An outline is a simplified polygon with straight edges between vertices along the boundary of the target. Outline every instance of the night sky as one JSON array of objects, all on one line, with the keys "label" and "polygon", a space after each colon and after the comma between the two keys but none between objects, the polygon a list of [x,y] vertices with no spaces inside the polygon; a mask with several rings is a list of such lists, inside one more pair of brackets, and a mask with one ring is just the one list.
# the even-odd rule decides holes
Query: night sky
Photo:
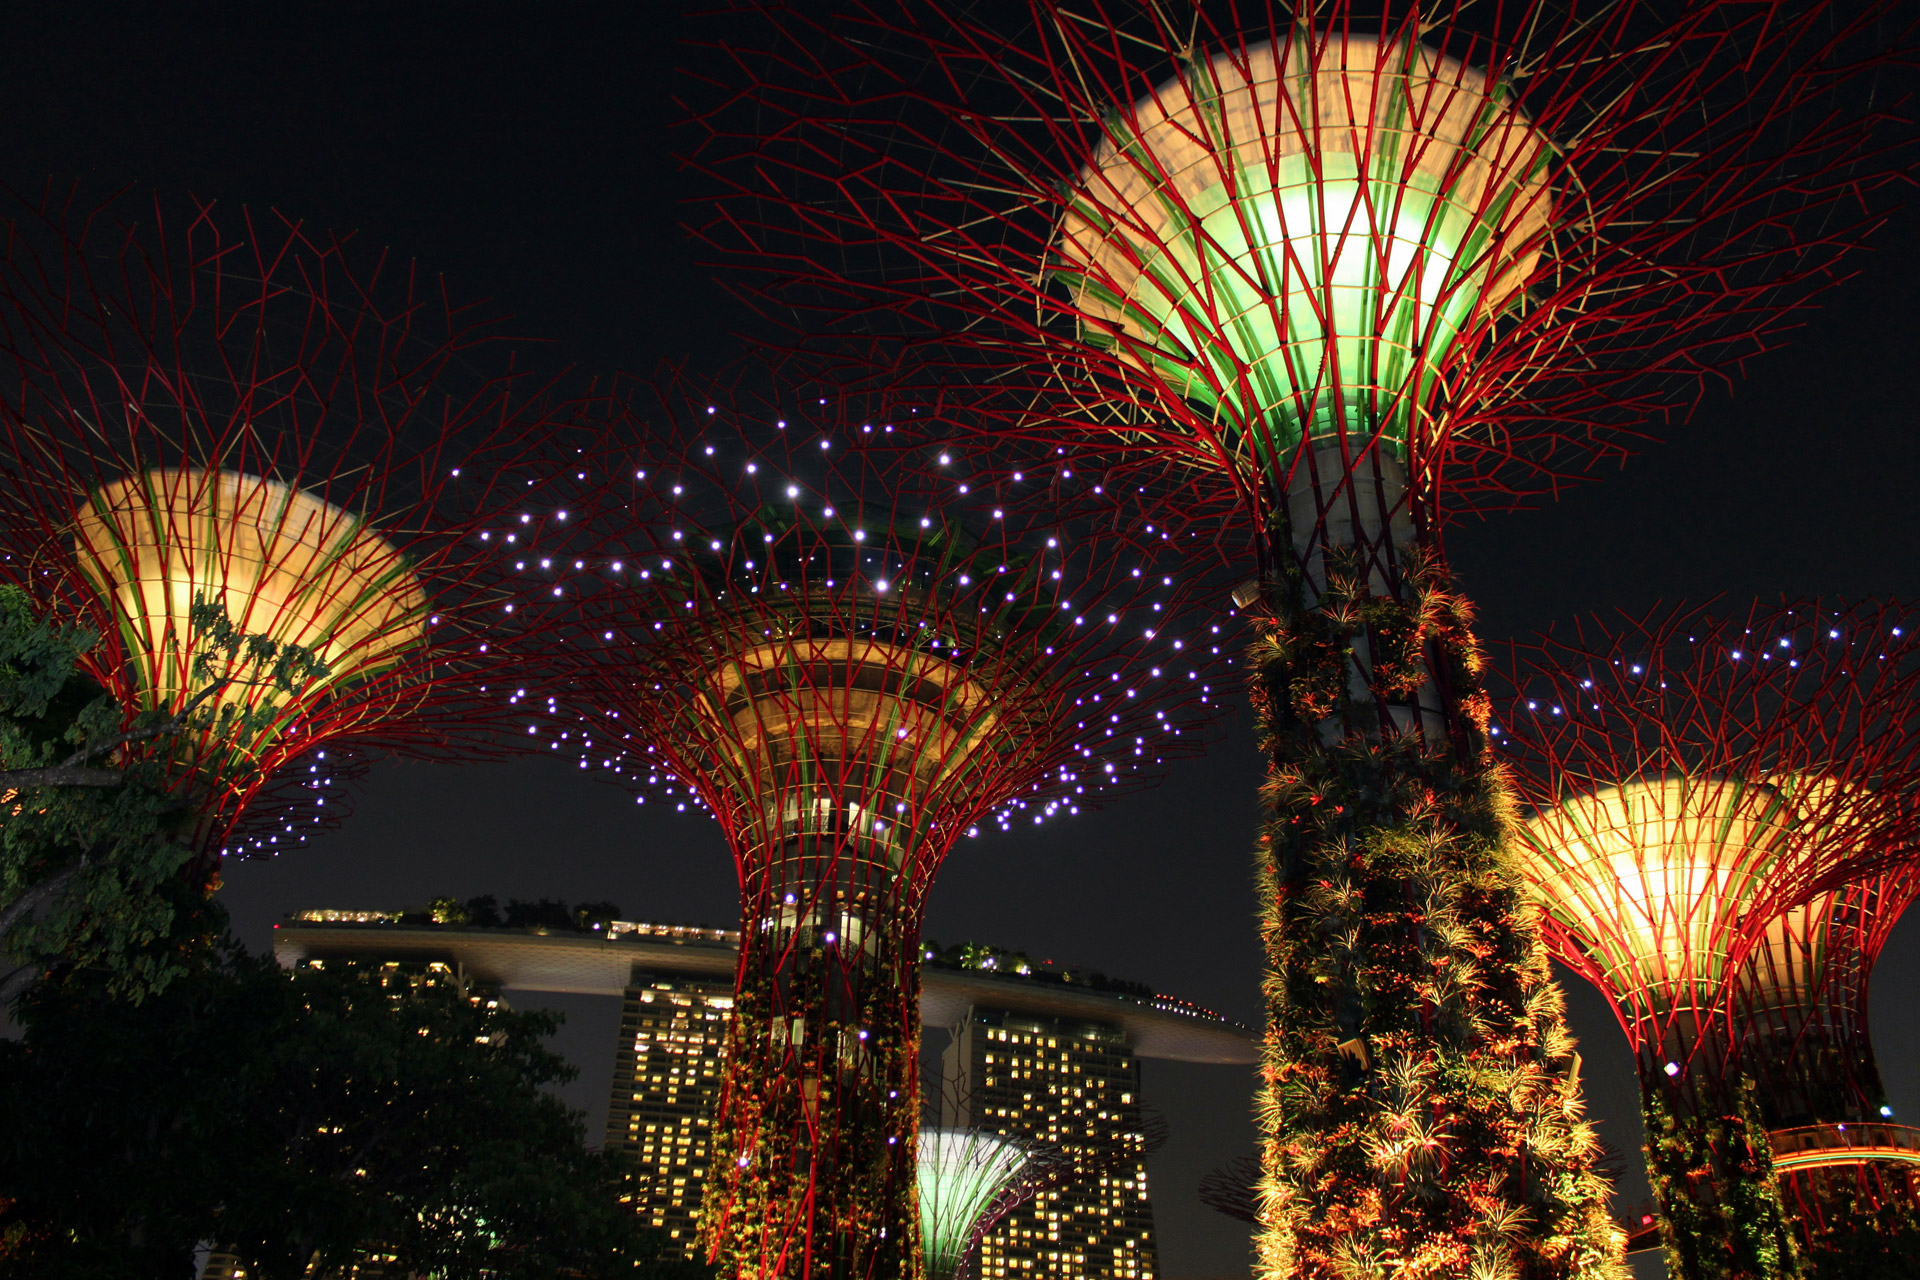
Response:
[{"label": "night sky", "polygon": [[[282,212],[386,247],[448,277],[456,296],[493,299],[516,318],[515,331],[551,341],[541,359],[594,371],[649,370],[659,358],[725,359],[739,316],[684,243],[673,160],[672,69],[680,26],[665,4],[562,5],[24,5],[9,11],[0,178],[21,191],[77,180],[96,199],[126,184]],[[1920,219],[1903,213],[1786,349],[1729,374],[1735,382],[1623,470],[1545,509],[1455,528],[1447,548],[1489,640],[1519,635],[1583,611],[1644,610],[1658,601],[1712,596],[1920,595],[1920,442],[1912,389],[1920,330]],[[343,829],[275,862],[230,867],[223,896],[244,941],[264,947],[280,914],[302,906],[396,907],[440,894],[615,900],[631,918],[732,924],[735,885],[716,828],[633,800],[548,761],[463,767],[380,766]],[[1244,718],[1208,757],[1182,766],[1160,790],[1040,834],[963,841],[933,892],[928,934],[944,942],[976,938],[1149,983],[1254,1025],[1259,1017],[1250,856],[1259,765]],[[1174,1280],[1245,1274],[1245,1228],[1198,1205],[1192,1188],[1204,1171],[1252,1148],[1249,1071],[1150,1063],[1146,1095],[1167,1115],[1174,1137],[1152,1169],[1164,1275]],[[1920,921],[1897,931],[1874,985],[1876,1038],[1897,1114],[1920,1115]],[[1629,1155],[1628,1196],[1643,1199],[1636,1097],[1624,1038],[1596,993],[1574,981],[1569,992],[1602,1135]],[[570,999],[561,1045],[583,1068],[568,1096],[588,1112],[595,1141],[604,1113],[617,1001]]]}]

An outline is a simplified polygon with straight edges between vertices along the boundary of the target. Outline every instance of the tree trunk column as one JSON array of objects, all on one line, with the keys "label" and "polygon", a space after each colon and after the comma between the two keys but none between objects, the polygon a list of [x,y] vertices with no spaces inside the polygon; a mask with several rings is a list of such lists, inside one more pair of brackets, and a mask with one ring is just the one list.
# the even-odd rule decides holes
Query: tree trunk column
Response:
[{"label": "tree trunk column", "polygon": [[703,1238],[724,1275],[760,1280],[909,1280],[919,1272],[915,1147],[918,1126],[919,906],[896,872],[897,851],[877,842],[811,835],[787,842],[745,887],[734,1017],[729,1032],[709,1184],[703,1210]]},{"label": "tree trunk column", "polygon": [[1661,1231],[1669,1275],[1675,1280],[1771,1280],[1804,1275],[1784,1208],[1766,1128],[1753,1086],[1728,1059],[1726,1022],[1710,1011],[1684,1010],[1667,1014],[1642,1028],[1638,1057],[1649,1176],[1661,1213]]},{"label": "tree trunk column", "polygon": [[1280,568],[1262,609],[1249,610],[1258,632],[1250,657],[1252,693],[1269,772],[1259,858],[1268,1015],[1259,1106],[1263,1164],[1257,1238],[1261,1280],[1340,1280],[1359,1275],[1431,1280],[1481,1274],[1547,1280],[1608,1274],[1619,1252],[1593,1134],[1581,1118],[1572,1047],[1531,904],[1503,843],[1511,812],[1485,748],[1486,710],[1466,605],[1451,593],[1442,565],[1415,547],[1393,459],[1360,460],[1352,483],[1322,449],[1318,479],[1288,494],[1290,528],[1271,558]]}]

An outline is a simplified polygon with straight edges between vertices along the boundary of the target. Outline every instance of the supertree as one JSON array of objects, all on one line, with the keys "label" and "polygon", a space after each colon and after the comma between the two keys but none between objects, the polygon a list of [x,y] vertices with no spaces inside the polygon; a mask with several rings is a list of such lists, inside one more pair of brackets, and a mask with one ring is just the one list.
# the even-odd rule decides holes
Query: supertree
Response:
[{"label": "supertree", "polygon": [[1228,1217],[1251,1224],[1258,1222],[1258,1186],[1261,1174],[1258,1159],[1252,1156],[1242,1156],[1212,1170],[1201,1178],[1197,1191],[1199,1200],[1208,1207]]},{"label": "supertree", "polygon": [[273,855],[306,839],[342,778],[376,751],[441,758],[497,750],[514,709],[503,685],[540,681],[536,652],[557,602],[523,598],[502,557],[525,532],[519,520],[553,470],[537,459],[553,424],[543,396],[516,369],[492,316],[452,303],[436,280],[278,217],[224,216],[197,202],[173,216],[127,198],[86,208],[69,196],[11,201],[0,258],[0,571],[51,615],[99,634],[85,673],[119,702],[127,721],[118,759],[141,762],[180,795],[197,883],[216,885],[221,857]]},{"label": "supertree", "polygon": [[1849,86],[1888,6],[1690,4],[1663,13],[1634,0],[1295,6],[1035,0],[998,30],[973,6],[855,0],[836,14],[770,6],[772,35],[755,41],[732,13],[703,102],[693,160],[721,191],[707,234],[764,304],[895,381],[964,389],[987,404],[1001,450],[1089,441],[1172,477],[1167,506],[1231,525],[1218,542],[1255,630],[1249,674],[1270,772],[1259,861],[1269,962],[1259,1246],[1262,1274],[1603,1274],[1618,1264],[1559,1003],[1523,890],[1498,852],[1505,811],[1486,753],[1479,658],[1437,542],[1446,515],[1553,492],[1776,335],[1874,218],[1863,199],[1889,179],[1868,97]]},{"label": "supertree", "polygon": [[1872,969],[1894,925],[1920,892],[1920,866],[1910,862],[1820,894],[1772,919],[1737,973],[1732,1002],[1734,1036],[1766,1126],[1787,1211],[1798,1227],[1813,1275],[1858,1275],[1857,1265],[1873,1257],[1908,1266],[1920,1242],[1920,1129],[1895,1123],[1868,1034],[1867,997]]},{"label": "supertree", "polygon": [[991,822],[1042,821],[1145,782],[1172,755],[1198,749],[1211,688],[1175,628],[1188,591],[1169,573],[1171,531],[1138,524],[1133,493],[1068,482],[957,484],[934,455],[921,475],[894,448],[863,449],[865,440],[909,434],[835,402],[778,408],[759,394],[667,381],[623,387],[609,437],[635,444],[607,464],[596,507],[580,515],[594,536],[585,567],[577,701],[588,707],[582,763],[643,786],[682,786],[717,819],[735,860],[741,891],[741,954],[702,1229],[709,1255],[731,1276],[913,1276],[921,1266],[913,1152],[920,1119],[918,994],[921,920],[928,889],[955,841]]},{"label": "supertree", "polygon": [[919,1135],[917,1189],[922,1238],[922,1274],[929,1280],[964,1280],[982,1237],[1009,1212],[1026,1201],[1060,1169],[1071,1170],[1072,1160],[1056,1147],[1028,1142],[973,1128],[922,1129]]},{"label": "supertree", "polygon": [[999,1131],[977,1126],[920,1130],[918,1186],[925,1280],[966,1280],[988,1235],[1013,1212],[1050,1191],[1134,1167],[1165,1144],[1168,1129],[1162,1116],[1143,1114],[1138,1131],[1109,1134],[1090,1144],[1084,1140],[1064,1142],[999,1123]]},{"label": "supertree", "polygon": [[[1879,1095],[1858,1070],[1862,1046],[1849,1035],[1823,1036],[1810,1020],[1824,987],[1863,957],[1859,944],[1839,934],[1859,922],[1844,909],[1911,861],[1916,819],[1911,791],[1920,778],[1920,641],[1898,605],[1795,603],[1722,614],[1671,606],[1639,619],[1594,620],[1513,648],[1497,729],[1529,812],[1517,843],[1522,871],[1544,904],[1546,935],[1558,958],[1597,986],[1611,1001],[1638,1059],[1651,1176],[1671,1275],[1693,1279],[1800,1274],[1769,1150],[1767,1109],[1838,1106],[1855,1113]],[[1804,1098],[1808,1070],[1833,1071],[1837,1053],[1854,1060],[1855,1076],[1818,1081],[1826,1099]],[[1750,1076],[1770,1081],[1769,1098],[1756,1098]]]}]

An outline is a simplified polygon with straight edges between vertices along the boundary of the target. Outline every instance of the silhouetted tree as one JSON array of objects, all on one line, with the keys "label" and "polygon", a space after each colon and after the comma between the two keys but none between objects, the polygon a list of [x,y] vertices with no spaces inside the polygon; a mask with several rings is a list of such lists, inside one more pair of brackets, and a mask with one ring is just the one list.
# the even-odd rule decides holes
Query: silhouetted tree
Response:
[{"label": "silhouetted tree", "polygon": [[608,901],[579,902],[574,908],[573,915],[577,927],[590,932],[597,926],[603,930],[622,917],[622,911],[619,905]]},{"label": "silhouetted tree", "polygon": [[491,1010],[448,988],[384,988],[349,968],[290,972],[229,946],[216,959],[136,1006],[112,997],[101,984],[43,988],[22,1005],[26,1037],[0,1046],[0,1268],[8,1276],[188,1277],[196,1241],[220,1240],[263,1280],[333,1273],[370,1248],[392,1257],[397,1272],[445,1277],[660,1276],[682,1273],[685,1264],[660,1257],[658,1238],[617,1202],[618,1172],[609,1159],[584,1149],[582,1121],[543,1088],[572,1074],[542,1042],[559,1021],[553,1014]]},{"label": "silhouetted tree", "polygon": [[192,615],[204,638],[191,667],[195,692],[177,713],[150,712],[134,717],[79,671],[80,658],[97,643],[98,635],[39,616],[24,591],[0,585],[0,946],[14,967],[0,982],[0,1007],[11,1003],[48,973],[90,968],[104,974],[116,994],[137,1000],[162,987],[180,970],[168,945],[180,902],[192,903],[200,888],[179,883],[191,853],[184,841],[185,807],[165,786],[150,751],[188,728],[234,731],[278,711],[270,697],[249,710],[211,709],[213,696],[239,682],[285,691],[300,676],[325,672],[325,664],[306,649],[242,632],[232,626],[221,607],[196,600]]},{"label": "silhouetted tree", "polygon": [[534,901],[509,898],[505,910],[505,925],[514,928],[541,927],[568,930],[575,928],[574,919],[564,901],[542,898]]}]

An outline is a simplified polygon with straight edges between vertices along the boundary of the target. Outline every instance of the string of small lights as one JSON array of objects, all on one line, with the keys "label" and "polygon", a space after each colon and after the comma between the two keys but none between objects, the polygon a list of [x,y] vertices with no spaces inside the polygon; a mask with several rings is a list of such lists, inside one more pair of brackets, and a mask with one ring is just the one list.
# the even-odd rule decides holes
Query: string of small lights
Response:
[{"label": "string of small lights", "polygon": [[1170,761],[1199,752],[1214,714],[1224,662],[1196,641],[1205,628],[1173,567],[1172,534],[1093,478],[1075,480],[1069,454],[1045,471],[965,467],[937,421],[867,421],[854,397],[781,405],[762,371],[716,386],[673,377],[616,387],[579,497],[545,523],[555,541],[513,563],[575,602],[572,692],[533,706],[525,728],[612,783],[714,816],[731,846],[742,888],[742,949],[703,1238],[722,1265],[764,1275],[905,1275],[917,1259],[919,1233],[912,1209],[918,1094],[918,933],[926,895],[943,860],[962,837],[1066,818],[1156,780]]},{"label": "string of small lights", "polygon": [[[177,731],[131,744],[193,807],[196,874],[214,883],[221,856],[274,856],[327,826],[368,752],[460,758],[517,750],[497,688],[509,680],[540,689],[552,604],[523,598],[487,529],[506,527],[559,476],[543,458],[564,426],[542,389],[516,373],[493,323],[377,256],[360,257],[281,218],[217,218],[206,204],[172,211],[123,199],[96,209],[52,198],[43,206],[15,200],[0,264],[0,437],[13,464],[0,475],[0,578],[19,584],[48,615],[99,634],[85,673],[120,702],[130,728],[143,713],[182,718]],[[311,661],[275,662],[291,650]]]},{"label": "string of small lights", "polygon": [[707,236],[805,342],[911,399],[973,396],[996,450],[1101,449],[1134,474],[1163,472],[1161,514],[1220,521],[1188,563],[1224,563],[1254,635],[1247,667],[1268,774],[1261,865],[1269,1024],[1262,1084],[1261,1276],[1617,1276],[1621,1262],[1561,1007],[1521,884],[1508,871],[1468,604],[1453,589],[1437,537],[1445,518],[1546,497],[1625,453],[1743,356],[1766,350],[1866,232],[1899,168],[1861,78],[1882,60],[1897,5],[1699,3],[1667,8],[1617,0],[1264,7],[1042,0],[1001,13],[922,0],[850,0],[834,10],[743,4],[727,11],[711,45],[694,165],[712,185]]},{"label": "string of small lights", "polygon": [[[1788,1098],[1756,1096],[1749,1077],[1792,1077],[1788,1064],[1767,1060],[1784,1046],[1734,1034],[1767,1008],[1804,1009],[1826,998],[1815,988],[1781,987],[1813,909],[1829,918],[1837,889],[1911,865],[1920,816],[1911,795],[1920,777],[1920,637],[1902,603],[1795,603],[1730,610],[1669,605],[1640,618],[1595,619],[1508,649],[1500,663],[1500,743],[1530,814],[1520,826],[1520,865],[1543,905],[1544,931],[1556,956],[1608,996],[1637,1056],[1646,1115],[1651,1177],[1663,1211],[1663,1239],[1676,1275],[1708,1274],[1726,1264],[1762,1273],[1794,1255],[1768,1143],[1768,1106]],[[1868,1053],[1863,1037],[1848,1052]]]},{"label": "string of small lights", "polygon": [[352,796],[371,770],[365,754],[337,744],[294,757],[291,763],[281,768],[252,794],[224,835],[223,857],[272,857],[302,845],[315,835],[337,829],[351,813]]}]

